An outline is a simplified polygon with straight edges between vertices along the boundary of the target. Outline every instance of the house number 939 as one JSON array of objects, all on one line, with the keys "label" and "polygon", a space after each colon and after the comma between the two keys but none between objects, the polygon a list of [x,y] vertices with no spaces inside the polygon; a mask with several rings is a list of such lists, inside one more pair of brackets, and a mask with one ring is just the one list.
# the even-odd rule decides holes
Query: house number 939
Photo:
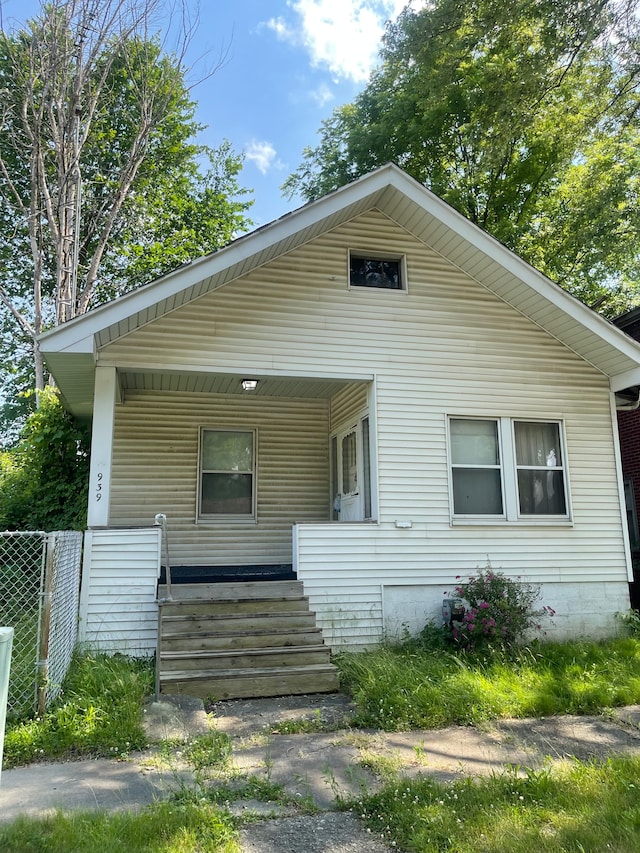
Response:
[{"label": "house number 939", "polygon": [[103,473],[97,473],[97,482],[95,498],[98,503],[102,499],[102,485]]}]

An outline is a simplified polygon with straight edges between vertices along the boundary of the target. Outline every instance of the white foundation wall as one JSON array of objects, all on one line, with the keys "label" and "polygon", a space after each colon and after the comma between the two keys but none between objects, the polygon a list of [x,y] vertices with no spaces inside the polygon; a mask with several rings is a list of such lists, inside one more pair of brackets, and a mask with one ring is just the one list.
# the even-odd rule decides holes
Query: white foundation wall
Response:
[{"label": "white foundation wall", "polygon": [[[614,636],[621,627],[616,615],[629,609],[628,585],[624,582],[596,582],[590,583],[540,584],[540,597],[534,606],[536,610],[546,606],[552,608],[556,613],[551,617],[544,616],[540,618],[541,630],[537,635],[544,640],[558,640],[584,638],[597,639]],[[442,604],[446,594],[453,592],[454,587],[443,585],[413,585],[401,586],[385,585],[382,589],[382,637],[391,640],[398,640],[408,635],[417,635],[429,621],[438,626],[442,623]]]}]

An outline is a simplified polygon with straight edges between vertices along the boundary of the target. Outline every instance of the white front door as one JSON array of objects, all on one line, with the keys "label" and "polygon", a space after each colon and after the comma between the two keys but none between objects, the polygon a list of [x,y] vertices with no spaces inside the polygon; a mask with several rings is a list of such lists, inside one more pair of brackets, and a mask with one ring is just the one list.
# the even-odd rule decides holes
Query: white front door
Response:
[{"label": "white front door", "polygon": [[360,487],[361,465],[361,453],[360,436],[357,423],[347,430],[337,434],[337,450],[338,454],[337,465],[338,491],[336,505],[338,520],[343,521],[354,521],[363,519],[362,492]]}]

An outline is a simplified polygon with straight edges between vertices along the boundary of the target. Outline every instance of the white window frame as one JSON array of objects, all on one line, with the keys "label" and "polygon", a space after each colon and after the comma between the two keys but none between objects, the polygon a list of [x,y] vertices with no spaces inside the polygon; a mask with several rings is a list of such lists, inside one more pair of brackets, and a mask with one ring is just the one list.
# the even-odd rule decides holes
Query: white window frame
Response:
[{"label": "white window frame", "polygon": [[[449,414],[447,418],[446,429],[450,517],[451,525],[480,525],[513,524],[537,526],[572,526],[572,520],[565,424],[562,418],[521,417],[486,415],[471,416],[467,415]],[[477,466],[484,468],[496,467],[500,469],[500,476],[503,510],[502,514],[456,514],[454,504],[452,451],[451,442],[451,423],[455,420],[493,421],[497,424],[499,466]],[[528,466],[518,466],[516,456],[515,423],[529,423],[552,424],[558,426],[561,465],[552,470],[559,470],[563,472],[563,480],[566,514],[523,514],[520,510],[520,499],[518,485],[518,467],[526,469]]]},{"label": "white window frame", "polygon": [[[362,291],[370,293],[377,292],[392,293],[396,294],[408,292],[408,285],[406,255],[401,253],[396,253],[384,251],[353,249],[348,249],[347,262],[347,280],[349,290],[356,292]],[[352,257],[358,259],[370,260],[393,261],[399,264],[400,275],[401,279],[399,288],[389,288],[358,284],[351,284],[351,263]]]},{"label": "white window frame", "polygon": [[[258,440],[257,429],[251,427],[227,426],[201,426],[199,431],[197,492],[197,523],[257,523],[257,518]],[[250,473],[252,477],[251,512],[244,514],[203,513],[201,505],[202,499],[202,489],[203,475],[211,472],[203,467],[203,439],[206,432],[245,433],[252,434],[253,449],[252,470],[239,473]],[[221,471],[218,473],[234,473]]]}]

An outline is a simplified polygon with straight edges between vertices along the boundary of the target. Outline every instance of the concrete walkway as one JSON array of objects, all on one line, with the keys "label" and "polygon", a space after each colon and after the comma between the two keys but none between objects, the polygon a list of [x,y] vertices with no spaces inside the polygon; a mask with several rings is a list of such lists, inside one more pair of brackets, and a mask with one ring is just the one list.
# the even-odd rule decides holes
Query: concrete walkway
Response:
[{"label": "concrete walkway", "polygon": [[[480,729],[463,727],[396,733],[351,730],[345,726],[353,710],[347,698],[338,694],[331,696],[284,697],[266,700],[237,700],[217,705],[213,719],[204,713],[201,701],[178,697],[147,705],[145,719],[150,741],[185,740],[218,728],[233,737],[232,770],[200,773],[197,781],[177,746],[171,752],[151,750],[131,755],[126,761],[98,760],[36,765],[3,771],[0,788],[0,821],[11,821],[20,815],[39,816],[57,810],[99,809],[112,810],[136,809],[169,796],[181,786],[238,784],[250,777],[281,786],[286,795],[273,802],[239,799],[227,805],[236,814],[264,815],[264,819],[246,824],[240,835],[244,853],[304,853],[330,850],[340,853],[383,853],[387,847],[367,833],[351,814],[336,812],[336,797],[357,797],[381,784],[369,767],[383,764],[406,776],[429,775],[446,782],[468,775],[483,776],[509,767],[534,768],[571,757],[582,760],[640,753],[640,706],[618,709],[610,718],[565,716],[543,719],[498,721]],[[275,725],[307,720],[314,726],[343,726],[337,731],[302,734],[277,734]],[[302,815],[300,806],[314,805],[320,814]]]}]

